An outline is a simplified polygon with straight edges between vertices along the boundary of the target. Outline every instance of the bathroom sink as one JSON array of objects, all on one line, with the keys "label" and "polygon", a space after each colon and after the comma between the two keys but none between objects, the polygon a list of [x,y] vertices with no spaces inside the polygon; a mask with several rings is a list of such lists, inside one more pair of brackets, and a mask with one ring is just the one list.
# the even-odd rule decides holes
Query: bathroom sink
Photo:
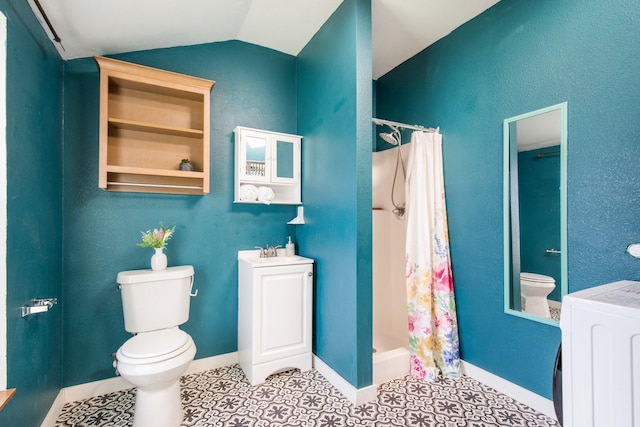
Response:
[{"label": "bathroom sink", "polygon": [[265,257],[261,258],[259,257],[251,259],[251,262],[262,263],[268,263],[295,262],[300,260],[304,257],[296,256],[278,256],[274,257]]},{"label": "bathroom sink", "polygon": [[238,259],[248,263],[255,267],[280,266],[285,265],[313,263],[312,259],[297,255],[289,256],[282,255],[273,257],[260,257],[258,251],[240,251]]}]

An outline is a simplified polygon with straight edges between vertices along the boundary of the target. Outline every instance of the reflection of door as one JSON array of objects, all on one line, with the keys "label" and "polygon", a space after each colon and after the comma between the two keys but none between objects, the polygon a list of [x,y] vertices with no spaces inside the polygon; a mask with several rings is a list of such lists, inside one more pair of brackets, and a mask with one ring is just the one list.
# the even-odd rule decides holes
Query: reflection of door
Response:
[{"label": "reflection of door", "polygon": [[6,330],[7,321],[6,304],[6,229],[7,225],[6,208],[6,99],[6,16],[0,12],[0,390],[6,389],[7,383],[7,374],[6,357],[7,353]]},{"label": "reflection of door", "polygon": [[[520,259],[521,271],[545,275],[553,278],[557,284],[561,284],[561,259],[559,255],[547,251],[560,248],[561,226],[560,197],[560,147],[557,145],[538,149],[519,152],[518,158],[519,219],[520,225],[520,239],[523,243],[520,248]],[[555,290],[548,298],[560,302],[560,286],[556,286]]]}]

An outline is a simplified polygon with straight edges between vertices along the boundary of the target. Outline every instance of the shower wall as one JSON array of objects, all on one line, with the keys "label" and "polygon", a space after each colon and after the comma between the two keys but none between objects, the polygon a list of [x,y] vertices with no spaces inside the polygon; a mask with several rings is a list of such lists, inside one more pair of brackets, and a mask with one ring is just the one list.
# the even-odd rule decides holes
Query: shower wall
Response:
[{"label": "shower wall", "polygon": [[[373,305],[373,346],[375,350],[373,357],[373,382],[379,384],[408,373],[409,367],[407,318],[405,283],[405,261],[406,219],[397,219],[393,212],[394,207],[391,201],[391,192],[396,164],[398,148],[372,153],[372,196],[373,202],[372,221]],[[395,186],[394,199],[397,204],[404,203],[404,175],[399,165]],[[409,147],[405,145],[400,148],[406,165]]]}]

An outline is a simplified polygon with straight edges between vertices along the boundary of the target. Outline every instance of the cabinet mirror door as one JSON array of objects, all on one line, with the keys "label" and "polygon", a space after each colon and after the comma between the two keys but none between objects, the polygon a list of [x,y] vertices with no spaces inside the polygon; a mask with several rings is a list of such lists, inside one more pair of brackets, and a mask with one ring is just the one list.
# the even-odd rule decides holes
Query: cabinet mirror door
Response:
[{"label": "cabinet mirror door", "polygon": [[299,141],[292,138],[291,139],[280,136],[274,142],[274,171],[272,178],[273,182],[287,183],[294,182],[298,176],[299,166],[299,156],[296,155],[299,149]]},{"label": "cabinet mirror door", "polygon": [[268,167],[267,163],[268,157],[268,141],[266,137],[256,133],[247,132],[243,135],[242,146],[243,156],[242,154],[243,164],[241,166],[244,177],[251,180],[260,181],[268,179]]}]

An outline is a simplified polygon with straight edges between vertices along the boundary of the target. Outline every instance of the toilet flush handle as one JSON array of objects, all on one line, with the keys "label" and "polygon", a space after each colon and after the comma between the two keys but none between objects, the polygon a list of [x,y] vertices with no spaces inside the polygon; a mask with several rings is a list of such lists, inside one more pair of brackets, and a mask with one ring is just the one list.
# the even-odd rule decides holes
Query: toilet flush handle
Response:
[{"label": "toilet flush handle", "polygon": [[194,293],[193,291],[194,277],[192,274],[191,279],[191,283],[189,296],[193,297],[197,296],[198,292],[197,288]]}]

